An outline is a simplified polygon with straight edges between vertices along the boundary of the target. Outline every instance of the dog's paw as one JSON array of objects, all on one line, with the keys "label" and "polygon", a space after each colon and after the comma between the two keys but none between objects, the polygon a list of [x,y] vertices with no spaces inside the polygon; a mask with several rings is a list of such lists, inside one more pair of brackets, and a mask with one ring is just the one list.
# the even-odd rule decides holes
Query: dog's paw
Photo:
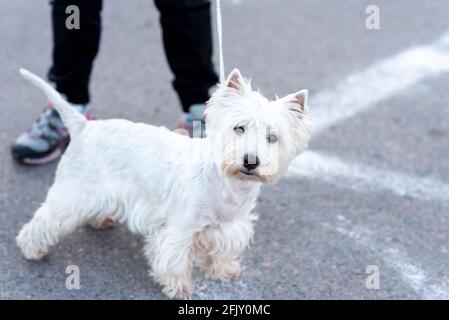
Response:
[{"label": "dog's paw", "polygon": [[48,250],[40,245],[39,242],[32,238],[32,231],[31,224],[27,222],[22,228],[16,238],[16,242],[26,259],[31,260],[39,260],[48,254]]},{"label": "dog's paw", "polygon": [[190,280],[182,278],[177,277],[175,278],[167,279],[166,283],[163,287],[162,292],[168,297],[172,299],[190,299],[194,292],[194,288],[193,284]]},{"label": "dog's paw", "polygon": [[222,281],[232,281],[240,279],[242,275],[242,271],[240,265],[238,261],[233,260],[228,262],[223,263],[215,262],[209,265],[207,269],[205,274],[205,278],[209,280]]},{"label": "dog's paw", "polygon": [[110,217],[103,217],[101,218],[95,218],[88,221],[88,225],[93,228],[96,229],[100,230],[104,230],[113,228],[117,226],[117,221],[114,219]]}]

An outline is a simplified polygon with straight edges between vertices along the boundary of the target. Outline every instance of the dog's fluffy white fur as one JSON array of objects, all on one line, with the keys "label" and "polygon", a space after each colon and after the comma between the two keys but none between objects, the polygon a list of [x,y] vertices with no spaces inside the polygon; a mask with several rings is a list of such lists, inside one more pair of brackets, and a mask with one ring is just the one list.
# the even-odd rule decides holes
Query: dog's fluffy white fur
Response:
[{"label": "dog's fluffy white fur", "polygon": [[49,248],[80,226],[88,224],[97,228],[109,227],[118,222],[126,224],[131,231],[143,235],[146,243],[144,250],[151,268],[151,274],[168,297],[188,297],[194,292],[190,274],[194,266],[200,267],[208,279],[225,280],[237,279],[241,273],[238,257],[253,238],[253,222],[258,218],[253,211],[262,183],[275,183],[286,170],[290,162],[305,149],[310,137],[310,124],[306,89],[272,102],[253,90],[237,69],[232,72],[225,83],[219,87],[209,102],[206,114],[206,139],[192,139],[172,132],[164,128],[121,120],[88,121],[73,108],[48,84],[30,72],[21,69],[21,74],[44,91],[61,116],[71,135],[71,142],[58,166],[54,183],[48,193],[45,201],[35,213],[31,221],[24,225],[17,237],[17,243],[26,258],[35,260],[40,259],[48,253]]}]

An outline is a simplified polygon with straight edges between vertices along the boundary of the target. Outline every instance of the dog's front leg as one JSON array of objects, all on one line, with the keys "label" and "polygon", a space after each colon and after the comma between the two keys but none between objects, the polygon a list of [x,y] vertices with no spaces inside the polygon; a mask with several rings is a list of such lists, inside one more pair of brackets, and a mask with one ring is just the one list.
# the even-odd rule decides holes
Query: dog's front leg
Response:
[{"label": "dog's front leg", "polygon": [[206,279],[226,281],[239,279],[242,275],[240,265],[237,259],[249,244],[253,236],[253,221],[257,219],[254,215],[249,214],[230,222],[222,223],[217,227],[206,229],[195,237],[199,247],[202,248],[203,253],[200,257],[198,263],[199,267],[204,271]]},{"label": "dog's front leg", "polygon": [[193,294],[194,290],[193,284],[191,278],[192,267],[191,250],[192,240],[194,232],[180,227],[168,226],[157,232],[155,236],[147,239],[147,243],[145,249],[145,253],[151,265],[151,274],[154,278],[163,288],[163,293],[172,298],[188,298]]}]

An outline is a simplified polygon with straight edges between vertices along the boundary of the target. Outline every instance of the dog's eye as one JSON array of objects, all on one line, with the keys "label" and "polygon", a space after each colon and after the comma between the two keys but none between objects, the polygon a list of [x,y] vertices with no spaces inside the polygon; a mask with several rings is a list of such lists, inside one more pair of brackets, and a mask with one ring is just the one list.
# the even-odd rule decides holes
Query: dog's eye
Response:
[{"label": "dog's eye", "polygon": [[240,135],[244,133],[245,131],[244,127],[242,126],[235,126],[237,127],[233,127],[235,128],[233,129],[236,134]]},{"label": "dog's eye", "polygon": [[273,134],[269,134],[267,137],[268,144],[269,143],[276,143],[278,141],[278,137],[277,136]]}]

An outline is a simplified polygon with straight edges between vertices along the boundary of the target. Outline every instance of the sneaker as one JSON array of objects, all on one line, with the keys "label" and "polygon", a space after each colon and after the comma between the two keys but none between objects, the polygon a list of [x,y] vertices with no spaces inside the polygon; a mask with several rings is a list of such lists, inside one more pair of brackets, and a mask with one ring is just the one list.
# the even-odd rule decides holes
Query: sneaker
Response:
[{"label": "sneaker", "polygon": [[[14,159],[21,163],[29,165],[38,165],[47,163],[57,159],[63,152],[69,141],[69,134],[57,112],[49,102],[48,107],[46,107],[38,119],[29,130],[21,134],[15,141],[11,148],[12,155]],[[86,105],[73,105],[79,112],[85,115],[88,120],[93,118]]]},{"label": "sneaker", "polygon": [[205,125],[204,116],[205,104],[196,104],[189,107],[189,112],[184,114],[175,132],[197,138],[203,138],[205,135]]}]

